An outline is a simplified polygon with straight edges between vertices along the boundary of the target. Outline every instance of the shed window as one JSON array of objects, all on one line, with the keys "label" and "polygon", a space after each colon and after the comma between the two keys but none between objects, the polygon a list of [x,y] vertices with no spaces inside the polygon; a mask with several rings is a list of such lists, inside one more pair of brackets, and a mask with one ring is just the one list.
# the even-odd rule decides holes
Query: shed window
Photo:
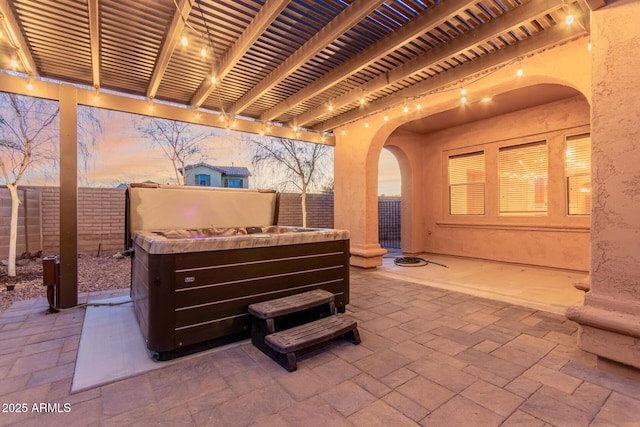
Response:
[{"label": "shed window", "polygon": [[589,215],[591,210],[591,143],[589,134],[579,135],[566,138],[565,172],[567,189],[568,207],[568,215]]},{"label": "shed window", "polygon": [[451,215],[485,215],[485,171],[484,152],[475,152],[473,153],[464,154],[449,157],[448,165],[449,185],[449,203]]},{"label": "shed window", "polygon": [[546,141],[537,142],[500,148],[499,153],[499,173],[500,199],[499,204],[500,215],[543,215],[547,213],[548,207],[548,155]]}]

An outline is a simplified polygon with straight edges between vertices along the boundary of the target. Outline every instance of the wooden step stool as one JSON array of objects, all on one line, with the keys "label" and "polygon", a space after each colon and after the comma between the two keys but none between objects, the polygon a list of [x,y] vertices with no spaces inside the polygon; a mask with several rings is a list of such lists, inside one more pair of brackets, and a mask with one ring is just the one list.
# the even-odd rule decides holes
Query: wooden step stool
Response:
[{"label": "wooden step stool", "polygon": [[248,310],[252,316],[252,344],[258,348],[290,372],[297,369],[296,353],[317,346],[337,337],[341,336],[355,344],[360,344],[360,339],[356,321],[348,317],[336,313],[333,294],[320,289],[311,291],[259,303],[249,305]]}]

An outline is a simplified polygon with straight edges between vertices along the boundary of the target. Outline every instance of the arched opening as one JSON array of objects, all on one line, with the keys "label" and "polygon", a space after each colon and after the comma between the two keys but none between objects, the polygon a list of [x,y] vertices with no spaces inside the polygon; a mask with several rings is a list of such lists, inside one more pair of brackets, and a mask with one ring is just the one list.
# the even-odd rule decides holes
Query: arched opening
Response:
[{"label": "arched opening", "polygon": [[389,149],[383,148],[381,151],[378,166],[378,233],[380,246],[390,252],[396,252],[400,251],[402,242],[401,235],[402,226],[401,215],[401,188],[402,180],[400,170],[400,166],[394,154]]}]

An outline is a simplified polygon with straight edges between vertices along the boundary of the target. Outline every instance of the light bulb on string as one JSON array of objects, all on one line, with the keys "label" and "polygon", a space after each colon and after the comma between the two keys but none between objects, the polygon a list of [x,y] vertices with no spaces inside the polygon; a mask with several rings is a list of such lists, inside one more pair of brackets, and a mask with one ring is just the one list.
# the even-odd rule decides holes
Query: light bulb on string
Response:
[{"label": "light bulb on string", "polygon": [[187,36],[182,36],[181,41],[182,46],[186,47],[188,44],[188,40]]},{"label": "light bulb on string", "polygon": [[389,119],[389,118],[386,114],[383,119],[386,123]]},{"label": "light bulb on string", "polygon": [[207,56],[207,51],[205,47],[202,47],[200,53],[203,58]]},{"label": "light bulb on string", "polygon": [[10,63],[11,67],[11,68],[15,70],[18,66],[18,62],[14,59],[12,59]]},{"label": "light bulb on string", "polygon": [[518,67],[516,73],[517,76],[520,77],[523,75],[523,72],[521,60],[518,60]]},{"label": "light bulb on string", "polygon": [[216,75],[212,75],[211,79],[210,80],[212,84],[216,84],[217,82],[217,78],[214,76]]},{"label": "light bulb on string", "polygon": [[341,134],[344,136],[346,135],[346,130],[342,130]]},{"label": "light bulb on string", "polygon": [[98,102],[99,100],[99,87],[97,86],[95,86],[94,91],[94,97],[93,95],[94,102]]},{"label": "light bulb on string", "polygon": [[467,94],[467,91],[465,87],[464,86],[461,90],[461,95],[464,96]]},{"label": "light bulb on string", "polygon": [[333,105],[331,104],[329,104],[328,107],[329,112],[332,112],[333,110]]},{"label": "light bulb on string", "polygon": [[574,16],[572,14],[568,14],[565,19],[565,23],[568,25],[571,25],[574,21]]},{"label": "light bulb on string", "polygon": [[30,78],[28,84],[27,83],[27,88],[29,91],[33,91],[34,89],[33,81],[32,78]]},{"label": "light bulb on string", "polygon": [[590,51],[592,50],[592,44],[590,41],[587,46],[587,50]]},{"label": "light bulb on string", "polygon": [[365,122],[364,127],[367,128],[369,127],[369,123],[367,122]]}]

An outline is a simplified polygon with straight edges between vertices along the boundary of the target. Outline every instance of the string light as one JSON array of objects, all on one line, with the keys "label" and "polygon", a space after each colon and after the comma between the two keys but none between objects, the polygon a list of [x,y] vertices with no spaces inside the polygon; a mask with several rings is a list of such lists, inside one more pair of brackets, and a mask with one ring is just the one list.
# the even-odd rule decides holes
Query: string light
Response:
[{"label": "string light", "polygon": [[365,128],[367,128],[369,127],[369,123],[367,122],[365,122],[365,126],[364,124]]},{"label": "string light", "polygon": [[360,105],[364,105],[365,103],[365,98],[364,96],[360,98]]},{"label": "string light", "polygon": [[485,103],[491,101],[492,98],[488,97],[483,97],[485,98],[482,98],[481,102]]},{"label": "string light", "polygon": [[200,50],[201,55],[203,58],[207,56],[207,51],[205,47],[202,47],[201,52]]},{"label": "string light", "polygon": [[341,134],[344,136],[346,135],[346,130],[342,130]]},{"label": "string light", "polygon": [[151,112],[153,112],[154,108],[153,102],[153,98],[149,98],[148,101],[148,110]]},{"label": "string light", "polygon": [[461,104],[466,104],[467,100],[466,93],[467,95],[467,91],[466,88],[463,87],[461,90]]},{"label": "string light", "polygon": [[328,107],[329,112],[332,112],[333,110],[333,105],[331,104],[329,104]]},{"label": "string light", "polygon": [[12,68],[13,69],[15,70],[18,66],[18,62],[14,59],[12,59],[10,64]]},{"label": "string light", "polygon": [[196,120],[200,120],[201,116],[199,111],[200,110],[196,109],[195,114],[195,118]]},{"label": "string light", "polygon": [[96,86],[94,88],[94,97],[93,95],[94,102],[99,102],[99,88],[100,87]]},{"label": "string light", "polygon": [[385,123],[386,122],[390,119],[389,118],[386,114],[383,119],[384,119]]},{"label": "string light", "polygon": [[33,91],[34,90],[33,81],[31,77],[27,85],[27,89],[30,91]]},{"label": "string light", "polygon": [[211,83],[214,84],[218,83],[217,82],[217,77],[216,79],[215,75],[212,75],[211,79]]},{"label": "string light", "polygon": [[572,14],[568,14],[565,20],[565,22],[567,25],[571,25],[574,21],[574,16]]},{"label": "string light", "polygon": [[220,122],[224,122],[225,118],[225,114],[223,113],[222,112],[219,116],[219,120]]},{"label": "string light", "polygon": [[421,111],[422,106],[421,105],[420,101],[418,101],[418,103],[416,107],[417,111]]},{"label": "string light", "polygon": [[188,40],[187,36],[182,36],[181,41],[182,46],[186,47],[188,44]]},{"label": "string light", "polygon": [[589,42],[587,48],[588,51],[591,51],[592,49],[592,44],[593,43]]}]

